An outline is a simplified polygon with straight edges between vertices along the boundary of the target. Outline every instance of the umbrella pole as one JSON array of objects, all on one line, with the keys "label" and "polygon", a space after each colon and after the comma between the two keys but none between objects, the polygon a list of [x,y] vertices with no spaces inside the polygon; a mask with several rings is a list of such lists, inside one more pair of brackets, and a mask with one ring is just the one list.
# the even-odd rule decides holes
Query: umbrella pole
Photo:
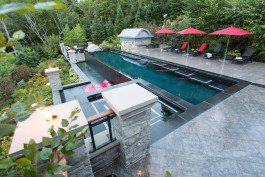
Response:
[{"label": "umbrella pole", "polygon": [[188,51],[189,52],[190,37],[190,33],[189,35],[188,45],[187,50],[186,56],[187,55],[189,55]]},{"label": "umbrella pole", "polygon": [[229,35],[226,47],[226,50],[225,50],[223,62],[225,62],[227,54],[228,47],[230,40],[230,35]]}]

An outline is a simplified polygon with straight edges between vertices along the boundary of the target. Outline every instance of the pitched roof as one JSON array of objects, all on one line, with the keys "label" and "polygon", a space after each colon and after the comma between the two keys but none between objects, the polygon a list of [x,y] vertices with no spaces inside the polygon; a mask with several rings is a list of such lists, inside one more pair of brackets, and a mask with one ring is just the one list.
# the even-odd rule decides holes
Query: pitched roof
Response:
[{"label": "pitched roof", "polygon": [[150,32],[149,30],[142,28],[129,28],[122,30],[122,32],[117,36],[120,38],[152,38],[153,36]]}]

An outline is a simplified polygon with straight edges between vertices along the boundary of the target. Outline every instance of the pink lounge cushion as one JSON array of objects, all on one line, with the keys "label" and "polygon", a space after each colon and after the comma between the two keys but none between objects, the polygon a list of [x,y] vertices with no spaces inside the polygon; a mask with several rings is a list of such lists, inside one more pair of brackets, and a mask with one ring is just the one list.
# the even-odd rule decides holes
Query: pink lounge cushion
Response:
[{"label": "pink lounge cushion", "polygon": [[188,43],[189,42],[184,42],[182,46],[181,45],[181,50],[184,50],[186,47]]},{"label": "pink lounge cushion", "polygon": [[105,85],[107,86],[105,87],[108,87],[113,86],[109,83]]},{"label": "pink lounge cushion", "polygon": [[198,51],[199,52],[200,52],[204,51],[205,47],[206,49],[207,43],[203,43],[200,47]]},{"label": "pink lounge cushion", "polygon": [[103,82],[98,85],[89,85],[85,87],[85,91],[87,92],[91,92],[102,88],[106,88],[112,86],[107,80],[104,80]]},{"label": "pink lounge cushion", "polygon": [[100,86],[104,88],[105,88],[107,84],[108,84],[110,83],[106,80],[104,80],[101,84],[100,82]]},{"label": "pink lounge cushion", "polygon": [[93,86],[95,85],[89,85],[85,87],[85,91],[87,92],[91,92],[97,89]]}]

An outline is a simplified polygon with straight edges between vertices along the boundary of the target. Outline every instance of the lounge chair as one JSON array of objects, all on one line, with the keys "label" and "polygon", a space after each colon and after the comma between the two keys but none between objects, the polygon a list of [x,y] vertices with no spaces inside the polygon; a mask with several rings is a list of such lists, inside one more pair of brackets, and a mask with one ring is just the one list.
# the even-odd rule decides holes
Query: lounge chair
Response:
[{"label": "lounge chair", "polygon": [[207,45],[207,43],[203,43],[198,50],[191,51],[191,54],[195,56],[196,56],[202,53],[205,49]]},{"label": "lounge chair", "polygon": [[158,48],[160,44],[160,42],[158,41],[154,42],[156,43],[146,45],[146,48]]},{"label": "lounge chair", "polygon": [[174,51],[172,50],[176,49],[177,41],[175,40],[173,40],[171,46],[169,46],[161,49],[164,51],[168,51],[166,52],[170,51]]},{"label": "lounge chair", "polygon": [[212,58],[216,58],[216,57],[220,56],[221,48],[222,48],[222,44],[221,43],[217,43],[213,51],[212,52],[208,52],[212,54]]},{"label": "lounge chair", "polygon": [[256,50],[255,48],[247,48],[241,57],[236,57],[232,59],[232,63],[236,62],[240,62],[243,63],[249,61],[250,59],[252,63],[253,62],[253,58],[252,57],[254,53]]},{"label": "lounge chair", "polygon": [[154,44],[155,49],[156,48],[159,48],[160,42],[158,41],[157,40]]},{"label": "lounge chair", "polygon": [[175,50],[177,53],[181,51],[185,51],[186,48],[188,44],[188,42],[184,42],[181,47],[180,49],[175,49]]}]

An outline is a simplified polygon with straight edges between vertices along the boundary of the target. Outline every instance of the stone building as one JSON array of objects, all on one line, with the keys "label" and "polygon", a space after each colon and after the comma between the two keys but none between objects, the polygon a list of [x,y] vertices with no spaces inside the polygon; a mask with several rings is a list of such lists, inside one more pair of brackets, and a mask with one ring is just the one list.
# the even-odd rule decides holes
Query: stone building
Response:
[{"label": "stone building", "polygon": [[119,34],[118,38],[119,37],[121,41],[121,49],[126,51],[129,50],[137,49],[137,48],[145,46],[150,44],[151,42],[151,38],[154,37],[150,32],[149,30],[142,28],[127,28],[129,29],[125,29]]}]

